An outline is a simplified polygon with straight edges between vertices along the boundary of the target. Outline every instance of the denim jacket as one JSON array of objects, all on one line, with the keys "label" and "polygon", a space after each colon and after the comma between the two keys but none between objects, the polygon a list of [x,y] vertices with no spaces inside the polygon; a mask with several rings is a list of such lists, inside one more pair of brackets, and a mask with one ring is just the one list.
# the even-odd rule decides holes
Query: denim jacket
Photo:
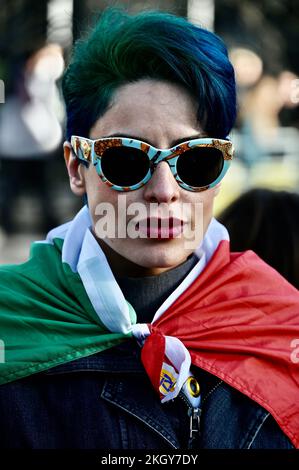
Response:
[{"label": "denim jacket", "polygon": [[193,372],[200,384],[202,395],[202,410],[200,420],[200,431],[190,445],[190,417],[186,403],[179,397],[169,403],[161,404],[144,370],[140,360],[140,348],[132,339],[118,346],[88,357],[79,359],[17,381],[0,386],[0,447],[5,448],[57,449],[62,448],[85,449],[163,449],[167,450],[182,448],[237,449],[252,448],[285,449],[293,447],[270,414],[260,406],[216,377],[198,368],[193,368]]}]

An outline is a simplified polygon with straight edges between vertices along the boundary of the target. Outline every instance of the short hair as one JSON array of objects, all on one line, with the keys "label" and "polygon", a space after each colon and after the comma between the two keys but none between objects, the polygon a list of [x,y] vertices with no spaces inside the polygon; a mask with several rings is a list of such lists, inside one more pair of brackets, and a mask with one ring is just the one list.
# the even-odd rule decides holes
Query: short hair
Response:
[{"label": "short hair", "polygon": [[66,133],[68,141],[71,135],[80,135],[88,137],[90,130],[94,124],[106,111],[118,87],[145,78],[165,80],[182,85],[189,90],[198,104],[197,119],[209,136],[223,138],[227,137],[234,123],[236,115],[236,91],[234,71],[228,57],[226,46],[218,36],[209,31],[173,14],[154,10],[145,11],[132,15],[122,8],[108,7],[101,15],[93,30],[85,39],[80,39],[76,42],[70,63],[65,72],[62,82],[62,90],[66,105],[67,121]]},{"label": "short hair", "polygon": [[243,251],[249,249],[253,250],[265,261],[274,268],[299,290],[299,194],[286,191],[276,191],[268,189],[254,188],[244,193],[227,207],[217,218],[222,223],[226,226],[229,232],[232,251]]}]

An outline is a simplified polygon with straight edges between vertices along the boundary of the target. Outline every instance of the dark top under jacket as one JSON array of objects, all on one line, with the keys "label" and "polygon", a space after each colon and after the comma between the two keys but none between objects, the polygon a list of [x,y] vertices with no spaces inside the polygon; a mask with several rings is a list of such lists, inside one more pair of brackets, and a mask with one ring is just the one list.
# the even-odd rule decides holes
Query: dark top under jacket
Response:
[{"label": "dark top under jacket", "polygon": [[[187,405],[180,397],[163,405],[153,388],[140,360],[140,348],[134,338],[111,349],[55,367],[46,371],[0,386],[0,448],[59,449],[63,448],[84,449],[167,449],[189,448],[224,449],[260,448],[277,449],[292,448],[291,443],[268,412],[260,406],[216,377],[196,367],[192,371],[200,383],[202,395],[200,434],[190,443],[190,419]],[[176,268],[160,275],[141,278],[116,278],[126,298],[135,308],[139,322],[150,322],[159,306],[179,284],[197,262],[196,256],[192,255],[187,261]]]}]

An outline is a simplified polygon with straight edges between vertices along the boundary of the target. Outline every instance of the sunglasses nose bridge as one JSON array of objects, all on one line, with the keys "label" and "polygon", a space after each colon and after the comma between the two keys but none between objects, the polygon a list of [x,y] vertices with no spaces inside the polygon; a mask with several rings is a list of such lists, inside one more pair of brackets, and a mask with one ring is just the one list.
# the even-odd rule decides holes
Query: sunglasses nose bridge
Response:
[{"label": "sunglasses nose bridge", "polygon": [[159,163],[165,161],[168,165],[170,168],[170,163],[169,165],[168,157],[173,153],[168,150],[162,151],[164,150],[159,150],[150,160],[150,168],[152,172],[155,170]]}]

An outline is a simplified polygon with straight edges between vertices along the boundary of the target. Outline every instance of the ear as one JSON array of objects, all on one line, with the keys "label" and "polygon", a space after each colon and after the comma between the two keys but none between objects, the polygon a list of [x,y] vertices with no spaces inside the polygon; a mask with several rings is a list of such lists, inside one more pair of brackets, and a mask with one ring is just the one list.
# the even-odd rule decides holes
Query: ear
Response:
[{"label": "ear", "polygon": [[85,184],[84,170],[83,165],[80,165],[78,158],[74,154],[70,142],[65,141],[63,145],[65,162],[67,169],[69,177],[71,190],[75,195],[82,196],[86,193]]}]

